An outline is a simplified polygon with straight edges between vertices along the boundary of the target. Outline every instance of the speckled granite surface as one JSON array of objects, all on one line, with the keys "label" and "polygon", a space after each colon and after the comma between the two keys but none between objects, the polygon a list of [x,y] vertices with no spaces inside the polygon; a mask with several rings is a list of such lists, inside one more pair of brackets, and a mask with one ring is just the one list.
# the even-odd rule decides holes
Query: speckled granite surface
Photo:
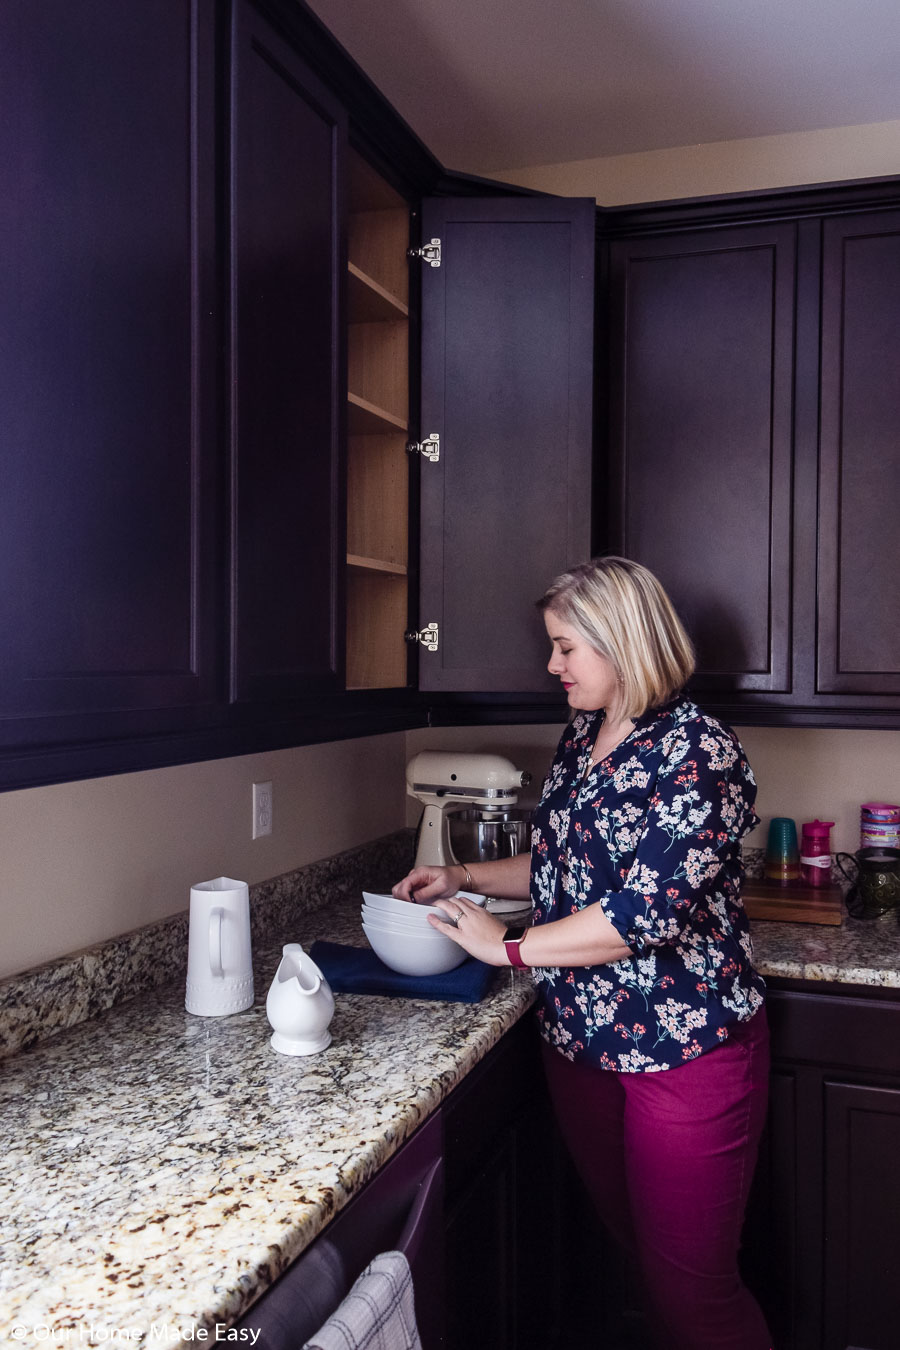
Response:
[{"label": "speckled granite surface", "polygon": [[855,920],[845,916],[841,926],[833,926],[753,920],[752,931],[756,965],[763,975],[769,977],[900,989],[900,923],[895,914],[875,921]]},{"label": "speckled granite surface", "polygon": [[[74,1026],[141,992],[185,978],[188,941],[188,909],[169,918],[0,982],[0,1058],[64,1028]],[[273,933],[283,933],[296,916],[364,886],[388,886],[407,869],[413,854],[413,833],[405,830],[250,887],[251,930],[254,943]]]},{"label": "speckled granite surface", "polygon": [[[0,1335],[26,1345],[136,1344],[169,1346],[227,1337],[227,1329],[527,1009],[533,994],[525,972],[499,971],[488,999],[477,1005],[338,995],[329,1049],[308,1059],[286,1059],[271,1051],[263,1001],[279,960],[281,941],[358,941],[359,882],[340,899],[320,888],[303,896],[304,882],[273,883],[270,917],[277,941],[255,934],[256,1005],[242,1014],[220,1019],[199,1019],[184,1012],[183,974],[164,987],[149,985],[136,997],[13,1055],[0,1064]],[[769,976],[900,988],[900,925],[847,920],[841,929],[761,922],[753,924],[758,966]]]},{"label": "speckled granite surface", "polygon": [[[185,1013],[183,984],[153,990],[6,1060],[0,1067],[0,1339],[16,1338],[25,1346],[120,1341],[173,1346],[232,1323],[413,1131],[528,1007],[533,996],[529,976],[499,970],[491,994],[479,1005],[337,995],[331,1046],[308,1059],[287,1059],[271,1050],[263,1000],[280,958],[280,943],[255,952],[257,999],[254,1008],[228,1018],[202,1019]],[[317,938],[360,943],[357,893],[348,902],[299,915],[286,936],[309,946]]]}]

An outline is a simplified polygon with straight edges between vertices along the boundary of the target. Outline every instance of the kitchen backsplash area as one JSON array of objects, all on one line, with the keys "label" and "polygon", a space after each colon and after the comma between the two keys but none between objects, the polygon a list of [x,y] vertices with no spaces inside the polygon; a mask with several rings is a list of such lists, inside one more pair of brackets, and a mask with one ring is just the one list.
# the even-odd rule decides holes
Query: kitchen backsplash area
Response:
[{"label": "kitchen backsplash area", "polygon": [[[188,947],[188,910],[0,982],[0,1059],[57,1031],[89,1019],[116,1004],[152,988],[185,979]],[[393,834],[250,887],[251,936],[254,942],[292,941],[292,925],[299,915],[364,889],[386,889],[411,866],[413,847],[413,832],[405,828]]]}]

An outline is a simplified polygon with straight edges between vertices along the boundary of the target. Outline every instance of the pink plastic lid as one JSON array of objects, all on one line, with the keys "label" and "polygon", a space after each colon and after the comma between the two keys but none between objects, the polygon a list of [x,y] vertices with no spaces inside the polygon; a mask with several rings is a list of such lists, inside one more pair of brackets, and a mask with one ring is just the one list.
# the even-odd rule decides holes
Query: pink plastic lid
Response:
[{"label": "pink plastic lid", "polygon": [[827,839],[830,829],[834,826],[835,822],[824,822],[817,819],[811,822],[806,822],[801,825],[801,833],[811,837]]}]

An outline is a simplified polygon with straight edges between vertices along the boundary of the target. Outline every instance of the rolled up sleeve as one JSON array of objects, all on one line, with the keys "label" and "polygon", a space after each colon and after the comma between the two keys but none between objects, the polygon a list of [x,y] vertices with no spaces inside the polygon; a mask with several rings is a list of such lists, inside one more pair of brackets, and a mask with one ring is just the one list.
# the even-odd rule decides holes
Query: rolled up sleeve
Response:
[{"label": "rolled up sleeve", "polygon": [[739,856],[736,842],[758,822],[753,810],[756,788],[752,773],[735,738],[723,728],[702,721],[678,727],[659,744],[660,758],[642,832],[621,889],[608,891],[600,899],[605,915],[634,955],[677,941],[699,905],[725,917],[725,907],[736,886],[735,858]]}]

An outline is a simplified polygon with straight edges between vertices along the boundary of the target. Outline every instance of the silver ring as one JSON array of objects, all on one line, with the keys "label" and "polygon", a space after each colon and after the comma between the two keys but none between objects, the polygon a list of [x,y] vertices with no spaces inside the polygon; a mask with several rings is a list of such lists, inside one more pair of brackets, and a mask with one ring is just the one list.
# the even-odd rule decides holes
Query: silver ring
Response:
[{"label": "silver ring", "polygon": [[455,922],[455,926],[458,927],[461,920],[465,913],[461,908],[457,912]]}]

